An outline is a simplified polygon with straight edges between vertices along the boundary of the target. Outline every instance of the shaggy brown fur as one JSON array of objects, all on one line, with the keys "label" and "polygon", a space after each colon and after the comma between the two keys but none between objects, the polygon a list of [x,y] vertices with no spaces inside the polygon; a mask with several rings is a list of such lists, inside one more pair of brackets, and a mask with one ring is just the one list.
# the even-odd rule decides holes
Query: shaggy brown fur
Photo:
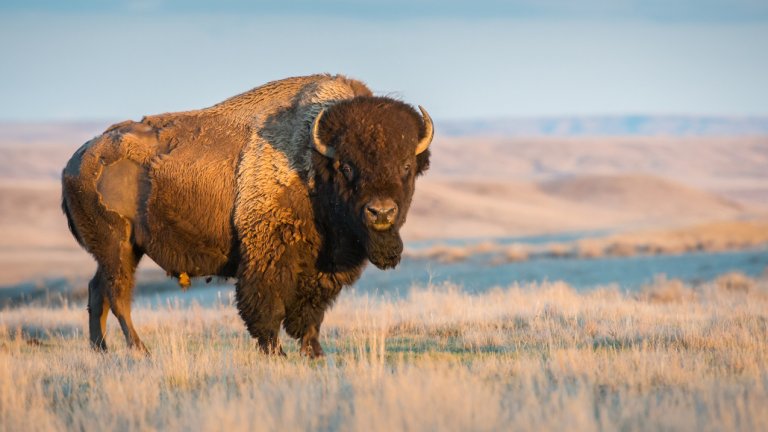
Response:
[{"label": "shaggy brown fur", "polygon": [[[115,125],[77,150],[63,171],[63,209],[74,237],[96,260],[99,268],[89,285],[90,342],[95,349],[106,349],[104,334],[107,313],[111,309],[119,321],[129,345],[146,351],[133,326],[130,313],[135,268],[145,253],[173,276],[237,276],[237,305],[249,331],[265,352],[282,353],[277,336],[281,323],[290,336],[301,339],[302,351],[311,356],[323,355],[318,336],[324,313],[343,287],[358,280],[367,259],[383,269],[396,266],[403,248],[399,234],[413,195],[415,177],[428,168],[429,149],[416,156],[414,149],[427,133],[423,119],[411,106],[388,98],[374,97],[364,84],[341,76],[317,75],[274,81],[203,110],[158,115]],[[319,137],[336,151],[331,159],[313,150],[312,126],[320,111]],[[392,208],[384,230],[374,215],[381,202]]]}]

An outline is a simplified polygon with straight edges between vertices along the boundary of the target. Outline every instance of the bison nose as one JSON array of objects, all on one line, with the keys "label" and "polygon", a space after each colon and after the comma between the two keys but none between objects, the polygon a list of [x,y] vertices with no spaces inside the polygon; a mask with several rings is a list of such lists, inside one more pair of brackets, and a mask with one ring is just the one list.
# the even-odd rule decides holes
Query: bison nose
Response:
[{"label": "bison nose", "polygon": [[392,199],[374,199],[365,206],[365,216],[369,224],[375,229],[379,230],[389,228],[394,223],[398,210],[397,204]]}]

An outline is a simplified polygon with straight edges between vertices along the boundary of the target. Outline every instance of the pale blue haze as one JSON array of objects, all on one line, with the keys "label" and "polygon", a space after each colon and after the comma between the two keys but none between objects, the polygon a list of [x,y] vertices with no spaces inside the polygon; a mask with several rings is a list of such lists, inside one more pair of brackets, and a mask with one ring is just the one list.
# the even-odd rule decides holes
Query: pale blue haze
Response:
[{"label": "pale blue haze", "polygon": [[0,6],[0,120],[136,119],[145,114],[203,107],[267,81],[293,75],[326,71],[343,73],[364,79],[374,90],[427,106],[437,119],[463,119],[573,115],[676,114],[744,116],[768,116],[768,1],[654,1],[574,2],[559,0],[502,2],[410,1],[261,2],[143,1],[102,2],[92,1],[4,1]]}]

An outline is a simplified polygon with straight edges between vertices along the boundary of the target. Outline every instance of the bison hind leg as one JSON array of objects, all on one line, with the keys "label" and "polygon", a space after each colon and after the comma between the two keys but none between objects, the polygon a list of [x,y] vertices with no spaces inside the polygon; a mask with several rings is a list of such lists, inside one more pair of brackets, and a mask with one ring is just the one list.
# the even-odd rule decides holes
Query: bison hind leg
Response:
[{"label": "bison hind leg", "polygon": [[106,297],[106,278],[100,266],[88,286],[88,292],[89,334],[91,347],[95,350],[100,351],[107,351],[107,346],[105,341],[106,329],[106,321],[110,307],[109,302]]},{"label": "bison hind leg", "polygon": [[129,242],[122,242],[118,245],[114,244],[112,248],[117,249],[114,254],[95,254],[98,264],[98,269],[89,284],[89,297],[88,304],[90,343],[92,348],[98,351],[104,351],[108,348],[105,341],[106,321],[110,308],[119,323],[129,346],[147,354],[147,349],[139,337],[133,325],[131,314],[131,306],[134,283],[134,276],[135,270],[142,253],[134,248]]},{"label": "bison hind leg", "polygon": [[120,261],[117,269],[113,270],[111,274],[108,278],[108,288],[107,292],[113,315],[117,318],[126,340],[128,346],[148,355],[148,350],[139,337],[133,325],[131,314],[131,307],[133,295],[135,270],[143,254],[127,242],[123,242],[121,245]]},{"label": "bison hind leg", "polygon": [[99,230],[104,234],[101,243],[94,244],[90,251],[98,263],[98,268],[95,276],[89,285],[89,323],[92,346],[97,349],[106,349],[104,337],[107,312],[110,308],[117,319],[125,337],[128,346],[145,353],[147,349],[139,337],[134,327],[131,316],[131,305],[133,296],[135,271],[143,253],[131,240],[130,226],[121,218],[118,223],[98,225]]}]

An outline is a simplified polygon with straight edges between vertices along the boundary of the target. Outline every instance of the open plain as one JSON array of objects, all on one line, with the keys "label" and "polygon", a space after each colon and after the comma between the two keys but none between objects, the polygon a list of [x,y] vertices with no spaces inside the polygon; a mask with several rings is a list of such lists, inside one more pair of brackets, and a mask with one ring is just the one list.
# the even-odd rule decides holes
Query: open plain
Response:
[{"label": "open plain", "polygon": [[[324,321],[321,342],[329,356],[317,361],[300,356],[296,344],[283,334],[287,359],[260,355],[233,306],[231,285],[215,286],[215,301],[173,300],[178,288],[148,259],[140,267],[134,320],[152,354],[146,358],[127,349],[116,322],[108,319],[108,354],[97,354],[88,349],[84,292],[95,263],[72,239],[60,210],[59,170],[71,152],[107,124],[4,125],[0,131],[0,301],[0,396],[0,430],[588,430],[768,430],[768,281],[765,270],[746,275],[723,268],[714,279],[689,281],[652,274],[640,290],[618,281],[586,288],[558,280],[518,283],[525,266],[509,272],[501,285],[473,287],[450,283],[396,284],[397,293],[387,289],[344,292]],[[616,260],[638,255],[693,254],[751,249],[751,259],[764,259],[767,239],[768,142],[765,138],[615,137],[577,138],[545,137],[437,136],[431,171],[418,182],[413,208],[404,230],[408,268],[429,272],[433,263],[473,265],[475,255],[497,254],[501,261],[536,265],[537,260],[571,260],[578,276],[581,263],[611,267]],[[509,238],[562,235],[569,240],[522,244]],[[151,301],[153,293],[163,293],[165,300]]]},{"label": "open plain", "polygon": [[563,283],[506,287],[480,295],[467,295],[458,286],[416,287],[406,299],[345,294],[325,320],[322,340],[329,357],[315,362],[300,356],[294,343],[286,342],[287,359],[261,355],[245,332],[235,309],[227,301],[214,306],[139,308],[134,318],[152,353],[149,359],[126,350],[117,325],[110,322],[107,354],[93,353],[86,344],[84,311],[78,307],[21,307],[0,313],[0,430],[368,430],[379,431],[402,430],[625,430],[766,430],[768,423],[768,283],[733,274],[695,288],[674,280],[660,281],[633,295],[609,288],[580,293]]}]

